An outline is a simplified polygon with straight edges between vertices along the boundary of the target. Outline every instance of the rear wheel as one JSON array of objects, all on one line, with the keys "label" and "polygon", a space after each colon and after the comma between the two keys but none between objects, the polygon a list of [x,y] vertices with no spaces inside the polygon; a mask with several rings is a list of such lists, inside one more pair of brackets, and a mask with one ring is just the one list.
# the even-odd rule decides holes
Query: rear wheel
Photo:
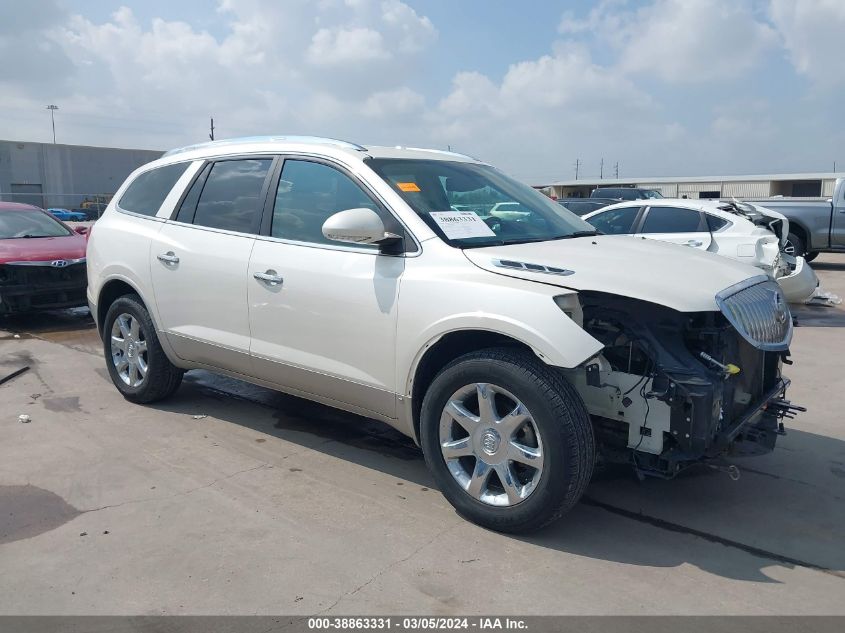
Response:
[{"label": "rear wheel", "polygon": [[589,418],[580,396],[559,372],[547,366],[529,353],[504,348],[479,351],[456,359],[439,373],[425,394],[421,414],[421,442],[427,463],[444,495],[461,515],[482,526],[505,532],[524,532],[537,529],[556,519],[573,506],[582,495],[592,475],[595,457],[594,440]]},{"label": "rear wheel", "polygon": [[125,398],[135,403],[150,403],[170,396],[180,385],[184,371],[174,366],[163,352],[148,312],[137,295],[127,295],[117,298],[107,312],[103,326],[103,338],[106,363],[112,381]]},{"label": "rear wheel", "polygon": [[805,244],[801,237],[791,232],[787,235],[787,241],[783,249],[788,255],[797,256],[803,256],[805,253]]}]

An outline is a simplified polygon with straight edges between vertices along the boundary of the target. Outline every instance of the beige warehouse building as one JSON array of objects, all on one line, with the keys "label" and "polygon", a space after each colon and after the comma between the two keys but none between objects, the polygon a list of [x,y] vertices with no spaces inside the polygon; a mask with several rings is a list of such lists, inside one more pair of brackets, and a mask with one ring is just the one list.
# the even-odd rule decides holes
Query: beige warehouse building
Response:
[{"label": "beige warehouse building", "polygon": [[589,197],[592,190],[598,187],[635,187],[658,190],[664,197],[697,199],[704,198],[759,198],[776,196],[799,197],[832,197],[836,178],[845,176],[845,172],[811,173],[737,176],[615,179],[582,179],[534,185],[557,199]]}]

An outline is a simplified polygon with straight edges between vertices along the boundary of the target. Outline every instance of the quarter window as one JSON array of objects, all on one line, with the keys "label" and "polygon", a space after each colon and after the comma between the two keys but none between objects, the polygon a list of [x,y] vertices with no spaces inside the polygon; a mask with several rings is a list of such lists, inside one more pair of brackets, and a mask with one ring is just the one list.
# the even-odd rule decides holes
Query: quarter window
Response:
[{"label": "quarter window", "polygon": [[640,207],[625,207],[616,209],[609,210],[587,219],[588,222],[601,232],[607,234],[628,234],[632,232],[633,224],[640,210]]},{"label": "quarter window", "polygon": [[[237,159],[217,162],[213,164],[198,199],[193,222],[196,225],[244,233],[257,233],[263,204],[262,192],[265,180],[272,164],[272,159]],[[190,191],[186,201],[192,197]]]},{"label": "quarter window", "polygon": [[650,208],[640,233],[677,233],[696,232],[707,229],[700,228],[701,222],[700,213],[694,210],[674,207],[655,206]]},{"label": "quarter window", "polygon": [[129,186],[120,199],[118,205],[123,210],[147,216],[155,216],[168,194],[190,164],[186,162],[173,164],[149,170],[139,175]]},{"label": "quarter window", "polygon": [[[330,216],[340,211],[356,208],[368,208],[380,213],[377,206],[358,184],[337,169],[324,164],[300,160],[285,160],[276,194],[271,229],[271,236],[296,241],[323,244],[338,244],[322,236],[322,226]],[[378,245],[360,245],[377,250]]]},{"label": "quarter window", "polygon": [[709,231],[711,232],[715,232],[721,229],[731,223],[728,220],[706,213],[705,216]]}]

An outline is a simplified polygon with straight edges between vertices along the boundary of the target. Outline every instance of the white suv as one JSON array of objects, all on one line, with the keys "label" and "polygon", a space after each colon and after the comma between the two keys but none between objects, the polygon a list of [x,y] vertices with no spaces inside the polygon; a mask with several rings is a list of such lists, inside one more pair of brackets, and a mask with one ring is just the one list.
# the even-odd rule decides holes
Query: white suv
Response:
[{"label": "white suv", "polygon": [[[792,406],[783,397],[788,383],[779,372],[792,335],[792,320],[776,284],[749,266],[675,245],[597,234],[591,226],[536,191],[469,157],[435,150],[371,147],[313,137],[263,137],[211,143],[175,150],[131,174],[96,225],[88,245],[89,302],[103,339],[107,366],[116,388],[131,402],[148,403],[173,394],[187,369],[208,369],[384,421],[418,441],[442,493],[465,516],[486,527],[513,532],[534,529],[551,521],[578,502],[599,460],[630,463],[639,473],[670,477],[691,464],[727,454],[770,451]],[[503,203],[518,205],[519,213],[484,213]]]}]

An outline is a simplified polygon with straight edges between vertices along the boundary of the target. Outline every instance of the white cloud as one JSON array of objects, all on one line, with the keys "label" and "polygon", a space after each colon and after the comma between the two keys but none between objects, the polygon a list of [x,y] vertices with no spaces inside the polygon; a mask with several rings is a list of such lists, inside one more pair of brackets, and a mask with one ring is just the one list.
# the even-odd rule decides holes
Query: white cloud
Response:
[{"label": "white cloud", "polygon": [[777,44],[777,34],[772,27],[755,16],[750,0],[657,0],[634,11],[625,11],[617,1],[604,1],[581,20],[567,13],[558,28],[562,34],[576,36],[589,33],[617,53],[619,67],[628,72],[657,77],[669,82],[698,83],[705,81],[722,81],[739,77],[757,65]]},{"label": "white cloud", "polygon": [[406,116],[412,113],[420,113],[425,104],[424,96],[406,86],[397,89],[373,93],[364,103],[361,112],[364,116],[380,118],[380,117],[401,115]]},{"label": "white cloud", "polygon": [[321,29],[315,33],[308,51],[308,58],[311,63],[320,66],[346,65],[356,63],[360,63],[389,58],[390,54],[384,49],[382,33],[368,28],[358,27],[352,28]]},{"label": "white cloud", "polygon": [[[467,67],[461,46],[508,47],[509,37],[485,41],[440,42],[455,58],[444,71],[444,51],[433,50],[439,34],[431,19],[399,0],[221,0],[211,22],[146,19],[124,7],[105,20],[63,12],[56,0],[31,0],[17,13],[0,3],[0,53],[27,49],[0,76],[0,137],[47,141],[50,131],[46,103],[58,103],[57,125],[60,142],[163,148],[205,140],[209,116],[215,116],[218,137],[270,133],[316,134],[376,143],[451,148],[482,157],[530,181],[570,177],[575,158],[582,159],[581,174],[598,173],[599,160],[622,163],[622,173],[768,171],[783,163],[793,170],[822,168],[845,143],[845,134],[835,120],[841,83],[836,44],[845,30],[842,0],[773,1],[767,10],[760,0],[650,0],[638,9],[624,0],[605,0],[583,15],[565,14],[559,24],[560,41],[542,46],[539,53],[500,67]],[[803,91],[782,91],[770,108],[750,91],[780,85],[783,64],[766,66],[769,57],[788,55],[798,71],[831,88],[809,104]],[[454,16],[469,33],[473,21],[456,10]],[[26,28],[10,28],[6,19],[25,20]]]},{"label": "white cloud", "polygon": [[770,16],[780,32],[793,64],[800,73],[807,75],[817,82],[832,85],[845,83],[845,74],[842,69],[843,45],[845,38],[845,2],[841,0],[817,0],[809,1],[781,0],[771,0]]}]

